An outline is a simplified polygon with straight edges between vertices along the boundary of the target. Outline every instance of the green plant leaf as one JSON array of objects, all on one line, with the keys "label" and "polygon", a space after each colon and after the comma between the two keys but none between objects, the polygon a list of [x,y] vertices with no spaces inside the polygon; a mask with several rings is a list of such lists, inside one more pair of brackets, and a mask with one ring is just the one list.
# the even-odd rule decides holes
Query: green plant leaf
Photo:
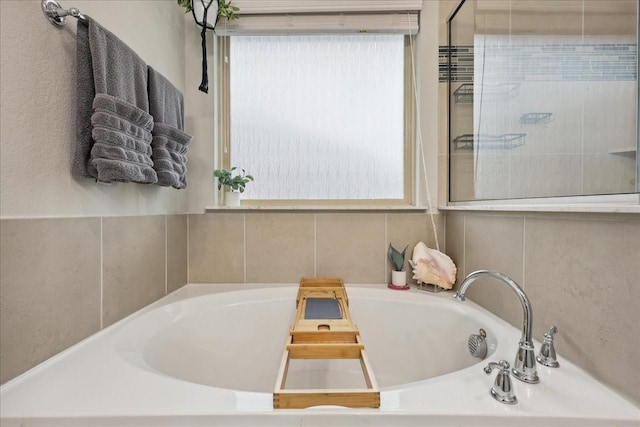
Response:
[{"label": "green plant leaf", "polygon": [[177,0],[178,5],[184,8],[185,8],[185,13],[188,13],[192,11],[191,2],[190,0]]},{"label": "green plant leaf", "polygon": [[244,192],[246,183],[253,181],[253,177],[250,175],[246,175],[246,171],[237,167],[233,167],[230,169],[216,169],[213,173],[214,178],[218,180],[218,189],[220,190],[223,185],[227,190]]},{"label": "green plant leaf", "polygon": [[[222,16],[229,20],[234,20],[238,18],[237,12],[241,11],[238,7],[231,4],[231,0],[227,1],[223,0],[218,0],[218,16]],[[188,13],[192,11],[191,0],[177,0],[177,4],[181,7],[185,8],[185,13]]]},{"label": "green plant leaf", "polygon": [[402,252],[397,251],[391,244],[389,244],[388,253],[388,257],[394,266],[396,271],[402,271],[403,266],[405,261],[405,254],[408,247],[406,245]]}]

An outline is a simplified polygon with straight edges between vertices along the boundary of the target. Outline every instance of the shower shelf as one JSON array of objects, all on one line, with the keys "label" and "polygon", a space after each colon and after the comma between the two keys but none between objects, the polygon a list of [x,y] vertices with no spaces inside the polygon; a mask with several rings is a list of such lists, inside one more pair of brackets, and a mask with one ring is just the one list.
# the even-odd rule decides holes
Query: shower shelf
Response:
[{"label": "shower shelf", "polygon": [[481,95],[482,100],[489,101],[508,101],[518,96],[519,92],[520,83],[503,83],[499,84],[491,85],[486,83],[482,88],[482,93],[479,92],[479,98]]},{"label": "shower shelf", "polygon": [[543,124],[548,123],[553,120],[551,119],[552,113],[544,112],[532,112],[530,113],[522,114],[519,119],[520,123],[525,124]]},{"label": "shower shelf", "polygon": [[520,83],[501,83],[496,85],[486,84],[484,86],[484,90],[485,94],[498,95],[510,95],[515,93],[520,87]]},{"label": "shower shelf", "polygon": [[512,149],[524,145],[527,133],[505,133],[507,134],[496,135],[474,134],[464,134],[457,137],[452,141],[455,150],[472,150],[476,146],[488,149]]},{"label": "shower shelf", "polygon": [[[520,83],[502,83],[493,85],[489,84],[481,85],[478,93],[485,101],[506,101],[511,99],[518,95]],[[474,83],[466,83],[459,86],[453,93],[455,103],[473,103],[474,99]]]},{"label": "shower shelf", "polygon": [[454,92],[454,98],[456,103],[473,103],[473,83],[465,83],[458,87]]}]

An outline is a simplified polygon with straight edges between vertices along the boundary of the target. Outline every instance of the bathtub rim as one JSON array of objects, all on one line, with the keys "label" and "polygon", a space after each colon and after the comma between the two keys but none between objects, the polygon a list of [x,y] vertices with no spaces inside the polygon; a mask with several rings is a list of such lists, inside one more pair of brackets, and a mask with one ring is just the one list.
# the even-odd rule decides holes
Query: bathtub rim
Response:
[{"label": "bathtub rim", "polygon": [[[49,368],[79,350],[101,339],[106,335],[113,334],[129,322],[148,311],[174,301],[212,293],[290,286],[297,286],[297,284],[189,284],[94,334],[8,382],[0,386],[0,396],[8,394],[20,387],[23,382]],[[520,418],[524,416],[517,408],[506,408],[502,405],[495,407],[488,396],[491,379],[479,376],[481,381],[475,377],[471,384],[477,389],[472,396],[482,400],[482,405],[476,408],[442,409],[430,407],[423,407],[413,402],[411,409],[395,408],[373,412],[354,409],[330,412],[319,409],[308,409],[300,412],[300,417],[319,415],[352,417],[356,415],[368,416],[373,414],[396,415],[403,417],[454,417],[476,416],[479,421],[491,419],[505,420],[506,425],[514,420],[509,416]],[[624,413],[606,413],[601,416],[591,416],[586,419],[611,421],[621,425],[637,426],[636,420],[640,418],[640,409],[633,402],[594,379],[587,373],[559,355],[562,368],[554,372],[551,368],[539,367],[542,380],[548,375],[556,375],[559,371],[563,377],[565,373],[586,377],[587,384],[597,382],[598,390],[619,407],[624,407]],[[217,411],[208,409],[209,412],[161,413],[160,416],[171,418],[209,416],[252,415],[256,416],[267,415],[275,417],[284,410],[295,420],[295,410],[285,410],[261,409],[249,411],[224,409]],[[563,420],[561,421],[584,419],[584,414],[579,412],[571,413],[559,406],[543,413],[527,412],[526,419],[540,420]],[[16,417],[1,411],[0,424],[8,426],[11,420],[32,420],[59,419],[45,414],[20,414]],[[509,325],[505,321],[471,301],[466,301],[465,305],[476,308],[497,321],[512,329],[512,333],[519,337],[520,331]],[[452,298],[452,292],[442,292],[435,295],[414,289],[407,291],[388,291],[401,292],[405,295],[415,294],[438,298]],[[538,385],[532,386],[518,383],[519,392],[524,396],[531,393],[535,399],[538,391],[543,389]],[[381,289],[386,285],[374,284],[347,284],[347,288],[372,288]],[[387,393],[390,398],[400,398],[404,390],[392,390]],[[135,413],[136,419],[140,420],[144,417],[155,418],[156,414],[144,413]],[[91,414],[78,414],[69,419],[92,419]],[[447,382],[441,379],[447,375],[440,376],[434,384],[448,386]],[[120,414],[115,417],[121,419],[127,418],[127,414]],[[4,407],[4,399],[0,399],[0,408]],[[535,345],[538,349],[541,343],[534,340]],[[105,420],[115,415],[109,414]],[[522,405],[527,400],[521,399]],[[541,399],[547,403],[548,399]]]}]

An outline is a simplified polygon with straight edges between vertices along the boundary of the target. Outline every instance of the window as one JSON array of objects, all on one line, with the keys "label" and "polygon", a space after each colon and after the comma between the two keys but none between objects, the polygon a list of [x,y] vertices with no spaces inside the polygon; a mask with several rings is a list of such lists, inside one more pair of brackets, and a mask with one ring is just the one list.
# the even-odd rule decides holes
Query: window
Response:
[{"label": "window", "polygon": [[327,201],[331,200],[367,203],[378,202],[404,204],[411,203],[413,128],[413,92],[406,36],[395,34],[327,34],[321,35],[249,36],[231,36],[224,39],[228,53],[228,67],[225,71],[229,92],[223,101],[227,106],[227,132],[223,133],[223,165],[243,167],[257,179],[245,191],[245,200]]}]

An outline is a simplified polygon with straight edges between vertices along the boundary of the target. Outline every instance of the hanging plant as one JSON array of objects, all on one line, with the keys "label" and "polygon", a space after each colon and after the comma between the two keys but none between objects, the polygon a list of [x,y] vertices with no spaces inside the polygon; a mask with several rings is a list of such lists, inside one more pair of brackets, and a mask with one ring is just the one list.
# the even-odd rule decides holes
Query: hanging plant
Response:
[{"label": "hanging plant", "polygon": [[[216,21],[217,21],[219,17],[223,17],[230,21],[238,18],[237,11],[238,13],[240,9],[238,7],[231,5],[232,0],[217,0],[218,5],[218,9]],[[192,0],[177,0],[178,5],[186,9],[186,13],[192,12],[193,10]],[[198,25],[202,25],[200,22],[196,21]],[[207,3],[211,3],[210,1]]]},{"label": "hanging plant", "polygon": [[[238,7],[231,5],[232,0],[177,0],[178,5],[186,9],[186,13],[191,12],[197,25],[202,26],[201,34],[202,56],[202,80],[198,90],[208,94],[208,71],[206,53],[206,30],[209,29],[213,30],[219,19],[223,17],[229,20],[234,20],[238,18],[237,12],[240,10]],[[213,23],[209,22],[208,17],[211,8],[211,16],[214,16]]]},{"label": "hanging plant", "polygon": [[237,12],[239,12],[239,8],[231,5],[231,0],[227,3],[223,0],[218,0],[218,16],[223,17],[230,21],[238,18]]}]

